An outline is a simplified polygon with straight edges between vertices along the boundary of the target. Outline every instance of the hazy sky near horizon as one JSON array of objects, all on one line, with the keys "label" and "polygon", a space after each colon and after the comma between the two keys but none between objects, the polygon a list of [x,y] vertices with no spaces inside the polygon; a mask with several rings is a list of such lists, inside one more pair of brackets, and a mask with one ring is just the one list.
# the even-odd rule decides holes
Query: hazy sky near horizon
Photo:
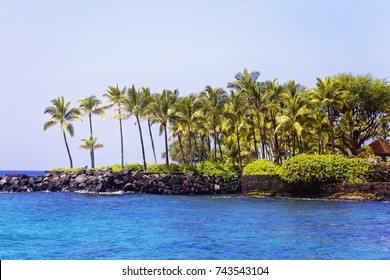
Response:
[{"label": "hazy sky near horizon", "polygon": [[[278,78],[281,83],[292,79],[308,87],[315,86],[315,79],[344,72],[359,74],[371,73],[375,78],[390,78],[390,72],[390,1],[328,0],[312,1],[306,0],[264,1],[248,0],[118,1],[42,1],[0,0],[0,120],[1,124],[0,149],[0,170],[43,170],[55,167],[68,167],[69,163],[63,139],[58,125],[43,132],[43,123],[50,118],[42,113],[52,99],[62,95],[76,106],[79,99],[94,95],[105,101],[102,96],[109,85],[150,87],[152,92],[160,92],[164,89],[179,89],[181,96],[202,91],[206,85],[223,87],[245,68],[261,71],[260,81]],[[109,109],[105,119],[93,117],[94,134],[105,147],[95,152],[97,167],[120,162],[119,128],[118,121],[112,119],[113,111]],[[124,122],[125,163],[142,162],[138,131],[133,117]],[[75,136],[68,139],[75,167],[90,165],[89,152],[79,148],[80,138],[88,138],[88,122],[85,117],[83,122],[75,123]],[[158,136],[156,124],[154,133],[159,162],[165,162],[161,157],[164,147],[164,138]],[[147,161],[152,164],[153,159],[146,127],[144,126]]]}]

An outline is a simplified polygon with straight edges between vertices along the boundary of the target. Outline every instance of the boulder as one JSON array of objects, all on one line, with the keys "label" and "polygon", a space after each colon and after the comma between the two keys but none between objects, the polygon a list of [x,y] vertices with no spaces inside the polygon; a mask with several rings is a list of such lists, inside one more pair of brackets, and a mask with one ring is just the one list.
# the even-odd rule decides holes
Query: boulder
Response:
[{"label": "boulder", "polygon": [[80,184],[80,183],[84,183],[86,179],[87,175],[85,174],[81,174],[77,176],[75,180],[76,180],[76,182]]}]

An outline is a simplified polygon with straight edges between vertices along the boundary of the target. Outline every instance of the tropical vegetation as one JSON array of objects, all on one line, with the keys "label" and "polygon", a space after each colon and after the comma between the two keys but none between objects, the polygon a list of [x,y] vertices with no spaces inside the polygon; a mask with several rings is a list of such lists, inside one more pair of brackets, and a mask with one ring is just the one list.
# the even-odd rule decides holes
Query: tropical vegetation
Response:
[{"label": "tropical vegetation", "polygon": [[[122,123],[133,116],[139,132],[140,150],[142,154],[142,170],[147,172],[146,150],[142,128],[142,122],[147,122],[155,164],[157,160],[151,126],[158,123],[160,136],[163,135],[164,151],[160,151],[168,171],[171,161],[188,166],[198,166],[206,161],[231,165],[235,170],[242,171],[252,162],[262,159],[281,166],[287,159],[299,155],[335,155],[337,161],[344,157],[357,157],[366,154],[365,145],[372,139],[380,138],[389,143],[390,133],[390,84],[384,79],[377,79],[369,75],[340,74],[317,79],[314,88],[308,88],[292,80],[282,84],[276,79],[269,81],[260,81],[260,72],[246,70],[238,72],[231,81],[227,83],[227,89],[207,85],[202,92],[181,97],[178,90],[166,90],[152,94],[149,88],[109,86],[104,95],[109,102],[104,105],[94,96],[80,101],[80,108],[72,108],[60,98],[56,99],[56,105],[44,111],[54,117],[44,125],[45,129],[58,122],[63,132],[67,131],[73,136],[71,121],[79,119],[80,111],[89,116],[90,128],[90,138],[84,139],[83,143],[84,147],[89,147],[92,161],[95,146],[86,143],[95,139],[92,133],[92,115],[104,113],[107,109],[113,107],[116,112],[112,118],[119,119],[121,160],[120,168],[125,169]],[[64,133],[65,141],[72,166],[70,154]]]}]

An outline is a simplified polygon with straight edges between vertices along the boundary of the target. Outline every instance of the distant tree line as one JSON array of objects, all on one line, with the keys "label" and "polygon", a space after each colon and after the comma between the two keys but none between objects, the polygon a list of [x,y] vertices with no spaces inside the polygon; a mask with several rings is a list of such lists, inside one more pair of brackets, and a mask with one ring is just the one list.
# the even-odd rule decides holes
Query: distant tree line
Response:
[{"label": "distant tree line", "polygon": [[165,150],[162,154],[168,166],[171,160],[179,163],[195,165],[205,160],[211,160],[224,163],[232,163],[242,170],[242,165],[257,159],[267,159],[280,165],[288,157],[303,153],[312,154],[327,154],[358,155],[367,140],[378,137],[387,142],[390,135],[390,85],[385,79],[376,79],[369,75],[341,74],[317,80],[316,86],[309,89],[293,80],[281,85],[277,79],[270,81],[259,81],[259,71],[250,72],[245,68],[244,71],[237,73],[232,81],[227,84],[227,90],[217,87],[207,86],[201,93],[180,97],[178,90],[164,90],[160,93],[152,94],[149,88],[109,86],[103,96],[107,99],[105,105],[95,95],[79,100],[79,107],[74,108],[61,97],[51,100],[52,105],[46,108],[44,112],[52,117],[44,125],[44,130],[59,122],[72,168],[73,164],[66,137],[66,131],[73,137],[74,131],[72,122],[80,119],[83,114],[89,117],[90,137],[81,140],[81,147],[90,151],[91,167],[95,167],[94,150],[103,146],[99,144],[93,134],[92,116],[99,115],[103,117],[106,109],[113,107],[116,113],[112,116],[119,121],[121,166],[124,167],[124,150],[123,121],[131,117],[135,118],[138,129],[144,169],[146,169],[145,145],[141,122],[147,122],[151,146],[155,163],[157,159],[151,126],[158,123],[160,135],[164,134]]}]

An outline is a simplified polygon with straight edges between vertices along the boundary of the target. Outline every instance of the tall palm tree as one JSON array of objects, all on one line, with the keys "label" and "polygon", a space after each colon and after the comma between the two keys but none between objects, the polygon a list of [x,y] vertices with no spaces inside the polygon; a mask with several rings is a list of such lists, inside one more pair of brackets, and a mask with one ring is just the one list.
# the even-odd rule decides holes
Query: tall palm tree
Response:
[{"label": "tall palm tree", "polygon": [[242,170],[242,162],[240,142],[240,129],[243,124],[243,117],[245,113],[244,99],[243,99],[241,93],[231,90],[227,98],[227,101],[225,105],[225,115],[230,123],[231,125],[231,131],[236,135],[238,158],[239,169]]},{"label": "tall palm tree", "polygon": [[[189,164],[193,164],[192,145],[192,140],[191,138],[196,136],[192,133],[192,129],[197,121],[201,119],[201,114],[199,110],[201,104],[194,94],[192,94],[183,98],[179,98],[175,105],[176,112],[176,116],[179,120],[179,122],[183,123],[183,126],[187,128],[189,144]],[[195,144],[196,146],[196,141]]]},{"label": "tall palm tree", "polygon": [[69,158],[70,164],[70,168],[73,168],[73,163],[66,136],[66,130],[72,137],[74,134],[74,128],[71,122],[73,121],[80,120],[80,110],[77,108],[70,108],[70,102],[65,102],[64,97],[62,96],[55,99],[51,100],[52,106],[46,107],[43,114],[48,114],[51,116],[50,120],[44,123],[44,131],[58,123],[60,124],[61,132],[62,132],[65,144]]},{"label": "tall palm tree", "polygon": [[151,126],[152,128],[153,120],[153,111],[151,110],[152,106],[153,103],[155,99],[154,98],[151,94],[150,89],[147,87],[142,87],[142,90],[144,97],[145,108],[144,108],[142,116],[142,119],[147,120],[149,133],[154,159],[155,164],[157,164],[157,161],[155,149],[153,136]]},{"label": "tall palm tree", "polygon": [[[84,99],[80,99],[78,102],[80,103],[79,107],[83,115],[88,115],[90,128],[90,138],[93,139],[92,119],[92,115],[100,115],[103,119],[105,115],[104,107],[99,107],[99,106],[102,102],[94,95],[93,95]],[[92,168],[95,168],[94,162],[94,147],[92,146],[90,151]]]},{"label": "tall palm tree", "polygon": [[179,92],[176,88],[174,91],[168,90],[163,90],[163,92],[155,95],[155,102],[152,103],[151,109],[153,112],[153,117],[156,121],[160,123],[160,129],[159,127],[160,136],[164,131],[165,145],[165,155],[167,168],[169,165],[169,159],[168,142],[167,127],[168,123],[173,116],[175,111],[173,107],[179,96]]},{"label": "tall palm tree", "polygon": [[265,82],[265,87],[264,91],[265,91],[264,97],[265,105],[267,108],[267,112],[270,116],[271,124],[273,132],[274,156],[274,162],[281,164],[281,158],[279,141],[277,133],[275,131],[277,127],[277,123],[276,118],[279,113],[281,109],[280,102],[281,102],[280,98],[281,94],[285,91],[284,87],[278,83],[277,79],[272,80],[274,81],[269,81]]},{"label": "tall palm tree", "polygon": [[253,83],[257,81],[258,77],[260,76],[260,72],[258,71],[249,72],[246,68],[242,73],[238,72],[235,76],[235,80],[232,81],[228,83],[227,87],[233,89],[237,91],[246,91],[250,88]]},{"label": "tall palm tree", "polygon": [[114,114],[113,118],[118,118],[119,120],[120,131],[121,151],[121,162],[122,170],[124,167],[124,158],[123,139],[122,120],[125,116],[126,115],[122,114],[123,106],[123,102],[126,92],[126,86],[119,90],[118,83],[115,87],[113,86],[109,86],[108,89],[105,94],[102,95],[107,98],[108,98],[109,102],[108,107],[116,106],[116,110],[118,110],[118,114]]},{"label": "tall palm tree", "polygon": [[216,87],[215,89],[210,86],[206,86],[205,90],[200,94],[200,98],[204,105],[206,109],[205,111],[211,115],[213,127],[214,143],[214,161],[218,160],[217,159],[217,144],[218,140],[217,125],[221,115],[222,115],[226,101],[226,92],[221,88]]},{"label": "tall palm tree", "polygon": [[97,138],[94,138],[91,133],[89,139],[81,139],[81,141],[80,148],[89,149],[91,158],[91,164],[92,168],[95,168],[95,160],[93,151],[96,149],[101,148],[104,146],[101,144],[97,143]]},{"label": "tall palm tree", "polygon": [[144,112],[149,103],[147,99],[151,96],[145,96],[143,90],[136,90],[133,84],[132,87],[128,89],[128,94],[124,100],[125,110],[130,116],[134,116],[136,118],[136,122],[138,126],[141,145],[142,150],[143,164],[143,170],[146,171],[146,161],[144,145],[142,130],[140,122],[140,118],[144,115]]},{"label": "tall palm tree", "polygon": [[316,88],[312,92],[312,103],[316,105],[323,106],[325,110],[329,123],[330,130],[331,150],[332,154],[335,154],[335,131],[334,124],[336,120],[336,116],[335,113],[337,108],[339,109],[343,108],[345,104],[344,100],[345,92],[340,89],[340,85],[336,82],[330,77],[326,77],[322,80],[317,78]]},{"label": "tall palm tree", "polygon": [[292,91],[287,88],[285,92],[281,95],[281,99],[283,104],[283,109],[280,116],[277,117],[277,122],[280,124],[275,128],[275,133],[284,127],[287,130],[292,132],[292,155],[295,156],[296,143],[298,142],[299,152],[302,152],[301,146],[299,144],[299,140],[301,136],[307,122],[307,118],[306,117],[309,113],[308,105],[308,101],[306,97],[302,91]]}]

